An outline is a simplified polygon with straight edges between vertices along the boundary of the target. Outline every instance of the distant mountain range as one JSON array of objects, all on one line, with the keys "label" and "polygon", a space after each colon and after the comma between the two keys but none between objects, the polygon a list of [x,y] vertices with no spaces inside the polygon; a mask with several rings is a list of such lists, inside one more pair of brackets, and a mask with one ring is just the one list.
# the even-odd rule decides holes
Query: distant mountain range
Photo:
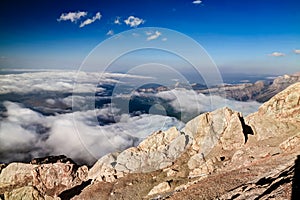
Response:
[{"label": "distant mountain range", "polygon": [[290,75],[286,75],[280,76],[276,78],[272,81],[258,81],[254,83],[248,83],[229,85],[230,84],[225,84],[221,86],[216,86],[211,88],[205,89],[200,85],[199,89],[195,84],[194,88],[197,92],[205,94],[214,95],[218,95],[223,96],[230,99],[234,99],[240,101],[255,100],[262,103],[267,101],[271,98],[278,93],[282,91],[289,86],[295,83],[300,81],[300,72]]},{"label": "distant mountain range", "polygon": [[289,86],[297,82],[300,82],[300,72],[290,75],[285,75],[277,77],[274,79],[264,80],[260,80],[253,83],[247,83],[227,84],[219,85],[208,88],[207,86],[203,84],[195,83],[190,85],[186,84],[178,83],[171,87],[172,88],[155,84],[145,86],[138,89],[138,92],[153,93],[164,91],[167,91],[174,88],[181,88],[192,89],[199,93],[207,95],[215,95],[224,97],[228,99],[233,99],[239,101],[247,101],[254,100],[262,103],[267,101],[271,98],[278,93],[282,91]]}]

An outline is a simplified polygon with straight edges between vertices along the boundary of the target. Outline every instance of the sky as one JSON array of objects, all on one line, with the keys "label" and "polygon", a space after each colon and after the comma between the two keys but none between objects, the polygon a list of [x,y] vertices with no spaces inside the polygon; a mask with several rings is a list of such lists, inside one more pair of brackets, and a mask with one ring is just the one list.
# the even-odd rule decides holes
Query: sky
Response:
[{"label": "sky", "polygon": [[[89,1],[75,0],[69,1],[47,0],[28,0],[24,1],[10,0],[2,0],[0,8],[0,69],[14,69],[18,68],[33,69],[78,69],[86,58],[95,47],[112,37],[118,38],[125,31],[131,31],[132,35],[137,35],[145,33],[145,44],[153,42],[162,43],[169,41],[171,36],[164,33],[164,29],[172,30],[185,35],[200,44],[220,70],[224,72],[241,73],[254,73],[275,74],[292,73],[300,71],[300,2],[296,0],[205,0],[162,0],[158,1],[150,0],[95,0]],[[98,56],[99,60],[106,57],[106,53],[112,52],[121,45],[125,45],[126,41],[111,43],[112,47],[103,54]],[[172,40],[188,50],[193,52],[185,42]],[[149,33],[139,29],[146,27],[158,27],[163,29],[152,28]],[[135,57],[142,56],[139,52]],[[138,43],[139,40],[133,42]]]}]

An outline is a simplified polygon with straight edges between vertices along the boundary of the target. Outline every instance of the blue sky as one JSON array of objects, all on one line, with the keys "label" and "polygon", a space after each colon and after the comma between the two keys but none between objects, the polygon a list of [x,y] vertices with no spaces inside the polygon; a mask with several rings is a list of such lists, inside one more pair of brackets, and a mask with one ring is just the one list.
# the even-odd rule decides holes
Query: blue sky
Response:
[{"label": "blue sky", "polygon": [[[98,0],[88,1],[76,0],[68,1],[48,0],[38,1],[28,0],[24,1],[10,0],[1,0],[0,24],[1,28],[0,35],[0,68],[20,68],[77,69],[92,49],[100,43],[110,37],[123,31],[146,27],[159,27],[171,29],[187,35],[199,43],[210,55],[221,71],[243,73],[266,73],[273,74],[292,73],[300,70],[300,2],[296,0],[221,0],[210,0],[196,1],[182,0],[178,1],[172,0],[162,0],[158,1],[150,0]],[[131,16],[138,24],[131,24],[124,22]],[[160,38],[163,43],[164,33],[155,38],[155,29],[152,34],[155,39]],[[115,19],[119,19],[120,24],[115,23]],[[81,12],[82,17],[77,18]]]}]

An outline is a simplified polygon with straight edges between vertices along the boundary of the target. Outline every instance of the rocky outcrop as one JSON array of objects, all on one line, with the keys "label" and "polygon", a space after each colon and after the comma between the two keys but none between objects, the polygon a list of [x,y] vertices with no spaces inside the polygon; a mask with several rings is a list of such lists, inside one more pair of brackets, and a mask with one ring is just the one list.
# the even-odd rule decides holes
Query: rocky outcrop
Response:
[{"label": "rocky outcrop", "polygon": [[116,180],[118,178],[122,177],[126,174],[133,173],[144,173],[153,171],[165,168],[172,165],[173,161],[180,156],[181,153],[185,151],[187,147],[191,140],[189,136],[179,131],[174,127],[166,131],[159,131],[151,135],[143,141],[136,147],[129,148],[120,153],[115,153],[109,154],[103,157],[90,169],[89,174],[89,178],[94,180],[111,182]]},{"label": "rocky outcrop", "polygon": [[300,83],[296,83],[285,90],[279,93],[270,100],[264,104],[259,108],[259,111],[246,117],[245,121],[252,127],[254,132],[256,136],[259,141],[264,140],[271,138],[278,138],[282,137],[284,138],[288,137],[293,136],[299,132],[300,124],[300,88]]},{"label": "rocky outcrop", "polygon": [[240,148],[244,145],[248,138],[248,134],[252,134],[251,128],[247,129],[248,127],[244,124],[244,120],[241,113],[235,112],[228,108],[224,108],[212,112],[203,114],[199,116],[188,122],[183,130],[186,134],[190,135],[192,139],[192,143],[191,148],[189,153],[190,157],[188,161],[188,167],[190,171],[190,177],[201,176],[206,175],[212,173],[215,169],[217,162],[221,162],[225,160],[225,157],[222,155],[214,155],[214,151],[230,151],[235,150]]},{"label": "rocky outcrop", "polygon": [[43,199],[40,197],[56,197],[62,192],[82,183],[82,182],[87,180],[88,169],[85,165],[80,167],[75,164],[67,162],[68,163],[55,162],[57,163],[39,164],[11,163],[1,171],[0,178],[0,193],[4,194],[5,199],[18,199],[17,197],[22,196],[29,193],[36,199]]}]

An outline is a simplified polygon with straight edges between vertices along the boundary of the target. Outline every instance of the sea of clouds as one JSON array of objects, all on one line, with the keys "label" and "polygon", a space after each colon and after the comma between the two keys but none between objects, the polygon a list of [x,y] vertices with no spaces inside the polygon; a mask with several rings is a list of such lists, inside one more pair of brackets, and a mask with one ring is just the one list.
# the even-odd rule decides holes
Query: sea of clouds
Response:
[{"label": "sea of clouds", "polygon": [[[116,151],[120,151],[137,144],[151,133],[160,129],[165,130],[175,125],[179,130],[184,127],[183,121],[189,120],[192,116],[226,106],[241,112],[246,115],[257,110],[260,104],[256,102],[240,102],[232,100],[228,100],[218,96],[206,96],[202,94],[198,94],[191,90],[180,88],[155,93],[147,94],[135,92],[131,94],[155,97],[166,100],[173,109],[181,113],[180,119],[163,115],[151,114],[132,115],[128,113],[122,113],[117,106],[111,103],[98,108],[90,106],[84,107],[85,103],[94,100],[93,96],[87,95],[106,90],[98,86],[102,84],[117,84],[120,78],[124,78],[124,74],[104,74],[80,72],[68,71],[50,71],[46,72],[33,72],[14,74],[0,75],[0,104],[1,108],[0,119],[0,162],[27,161],[35,157],[64,154],[78,162],[91,164],[105,154]],[[127,78],[139,80],[150,78],[126,74]],[[50,108],[56,112],[46,115],[38,110],[42,107],[44,111]],[[113,123],[101,124],[98,120],[113,121]],[[83,109],[64,110],[73,106]],[[73,93],[74,84],[76,84],[76,92]],[[21,97],[26,96],[25,100]]]}]

